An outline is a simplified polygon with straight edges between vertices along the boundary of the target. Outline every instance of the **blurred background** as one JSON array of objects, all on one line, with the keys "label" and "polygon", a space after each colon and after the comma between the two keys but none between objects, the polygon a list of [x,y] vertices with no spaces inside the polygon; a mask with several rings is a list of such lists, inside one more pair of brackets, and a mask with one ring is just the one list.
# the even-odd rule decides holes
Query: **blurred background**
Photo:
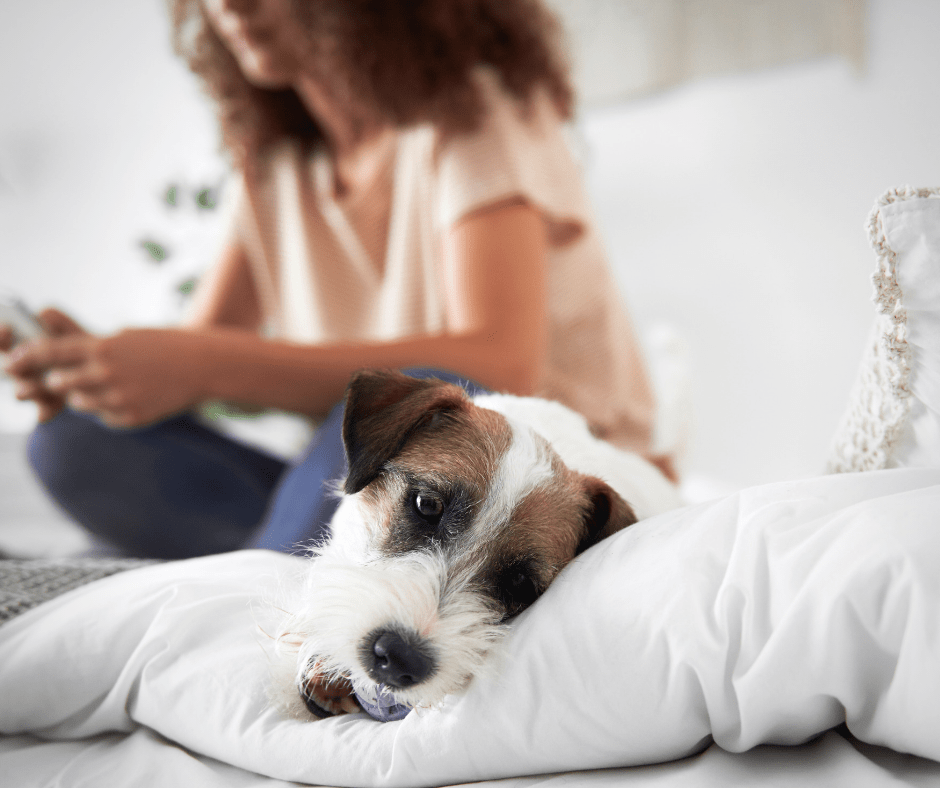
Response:
[{"label": "blurred background", "polygon": [[[667,437],[685,442],[684,470],[728,489],[820,473],[849,392],[873,314],[869,278],[875,262],[863,226],[874,201],[891,186],[940,186],[940,2],[921,0],[553,0],[568,30],[583,100],[573,135],[621,290],[639,329],[662,365],[671,406]],[[171,52],[166,12],[162,0],[38,0],[0,3],[0,287],[13,288],[32,307],[60,305],[95,331],[110,331],[128,323],[158,325],[178,320],[187,284],[211,258],[222,212],[214,206],[225,174],[211,109],[185,67]],[[6,381],[0,381],[0,427],[12,457],[32,422],[32,408],[15,404]],[[0,494],[9,497],[20,482],[7,473]]]}]

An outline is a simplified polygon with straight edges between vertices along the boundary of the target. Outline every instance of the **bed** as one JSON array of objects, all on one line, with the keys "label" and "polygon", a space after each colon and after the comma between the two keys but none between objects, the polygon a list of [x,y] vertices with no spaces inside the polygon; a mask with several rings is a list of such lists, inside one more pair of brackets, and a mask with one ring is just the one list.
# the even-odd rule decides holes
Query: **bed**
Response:
[{"label": "bed", "polygon": [[518,618],[496,670],[438,708],[415,711],[399,722],[380,723],[358,714],[311,723],[284,718],[268,702],[272,629],[281,592],[294,582],[303,558],[256,551],[135,567],[80,586],[15,617],[0,629],[0,785],[228,785],[440,786],[479,782],[516,786],[940,785],[940,397],[940,202],[938,190],[901,188],[882,196],[871,216],[877,313],[870,342],[824,475],[750,488],[650,518],[597,545],[567,567],[541,600]]}]

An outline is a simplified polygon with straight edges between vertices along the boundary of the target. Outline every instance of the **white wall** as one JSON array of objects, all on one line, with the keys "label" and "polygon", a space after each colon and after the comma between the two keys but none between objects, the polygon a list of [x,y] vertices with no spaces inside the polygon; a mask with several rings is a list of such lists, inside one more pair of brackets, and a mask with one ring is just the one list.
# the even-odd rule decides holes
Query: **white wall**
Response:
[{"label": "white wall", "polygon": [[848,66],[834,59],[751,76],[712,80],[584,118],[590,158],[590,183],[624,292],[640,325],[663,319],[677,326],[688,341],[694,367],[695,434],[688,467],[741,485],[819,473],[853,378],[873,314],[869,276],[875,266],[863,225],[877,197],[893,185],[940,185],[940,91],[940,3],[923,0],[883,0],[871,3],[869,64],[866,76],[857,79]]},{"label": "white wall", "polygon": [[[929,0],[872,0],[869,70],[861,79],[835,59],[747,76],[706,81],[618,108],[593,111],[580,121],[589,184],[623,292],[641,329],[664,320],[684,334],[693,362],[695,430],[686,469],[742,485],[817,473],[847,395],[872,313],[868,278],[874,262],[862,227],[875,198],[892,185],[940,185],[940,97],[935,87],[940,68],[940,4]],[[0,5],[0,284],[15,287],[35,306],[52,303],[67,307],[94,329],[109,330],[127,322],[157,324],[173,316],[172,284],[192,261],[178,259],[162,268],[149,265],[135,243],[148,230],[177,235],[183,222],[160,210],[159,193],[170,178],[210,178],[219,168],[211,114],[182,65],[170,55],[163,4],[157,0],[97,0],[93,3],[39,0]],[[25,423],[0,392],[0,429]]]},{"label": "white wall", "polygon": [[148,264],[136,241],[149,231],[175,230],[180,223],[162,210],[161,193],[167,182],[184,174],[196,179],[219,170],[213,116],[184,65],[170,53],[167,15],[162,0],[37,0],[26,3],[0,3],[0,284],[17,289],[34,306],[53,304],[66,307],[95,330],[110,330],[128,322],[160,323],[168,317],[175,271]]}]

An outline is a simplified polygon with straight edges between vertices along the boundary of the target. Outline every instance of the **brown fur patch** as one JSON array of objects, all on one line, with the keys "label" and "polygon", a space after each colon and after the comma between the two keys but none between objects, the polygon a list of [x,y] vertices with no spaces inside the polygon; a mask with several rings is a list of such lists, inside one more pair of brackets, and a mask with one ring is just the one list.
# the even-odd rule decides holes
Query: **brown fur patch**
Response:
[{"label": "brown fur patch", "polygon": [[539,578],[546,586],[577,553],[578,546],[585,535],[585,518],[590,502],[579,476],[557,461],[553,462],[555,476],[552,484],[540,486],[528,494],[516,507],[513,513],[511,528],[501,549],[515,554],[538,556],[537,564],[541,569]]},{"label": "brown fur patch", "polygon": [[386,462],[399,453],[414,431],[435,414],[469,404],[469,398],[462,388],[436,379],[416,379],[395,371],[364,370],[354,376],[347,391],[343,424],[343,437],[349,468],[343,489],[350,495],[359,492],[377,476]]},{"label": "brown fur patch", "polygon": [[[382,548],[386,553],[395,554],[426,546],[430,537],[442,544],[451,541],[473,518],[487,494],[490,483],[495,478],[501,457],[511,443],[512,433],[504,417],[497,413],[476,407],[468,402],[436,413],[411,435],[401,450],[386,463],[386,471],[367,488],[369,499],[375,498],[376,511],[381,507],[385,532],[382,537]],[[421,527],[415,527],[410,496],[416,489],[439,496],[448,504],[441,531],[432,533]]]},{"label": "brown fur patch", "polygon": [[496,472],[501,456],[507,451],[512,440],[512,432],[505,418],[498,413],[477,407],[468,402],[457,408],[439,412],[434,418],[415,433],[393,461],[393,466],[404,468],[412,473],[430,478],[439,477],[442,481],[460,479],[478,489],[483,497]]}]

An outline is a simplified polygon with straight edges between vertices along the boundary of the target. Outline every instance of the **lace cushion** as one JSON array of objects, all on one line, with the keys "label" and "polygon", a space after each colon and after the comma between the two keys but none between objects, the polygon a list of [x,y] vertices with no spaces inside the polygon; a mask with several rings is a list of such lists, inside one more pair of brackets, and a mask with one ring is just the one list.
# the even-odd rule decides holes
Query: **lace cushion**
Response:
[{"label": "lace cushion", "polygon": [[940,190],[904,187],[888,191],[875,205],[868,222],[870,240],[877,257],[877,267],[872,277],[877,314],[847,410],[834,439],[828,464],[829,472],[863,471],[900,467],[940,467]]}]

